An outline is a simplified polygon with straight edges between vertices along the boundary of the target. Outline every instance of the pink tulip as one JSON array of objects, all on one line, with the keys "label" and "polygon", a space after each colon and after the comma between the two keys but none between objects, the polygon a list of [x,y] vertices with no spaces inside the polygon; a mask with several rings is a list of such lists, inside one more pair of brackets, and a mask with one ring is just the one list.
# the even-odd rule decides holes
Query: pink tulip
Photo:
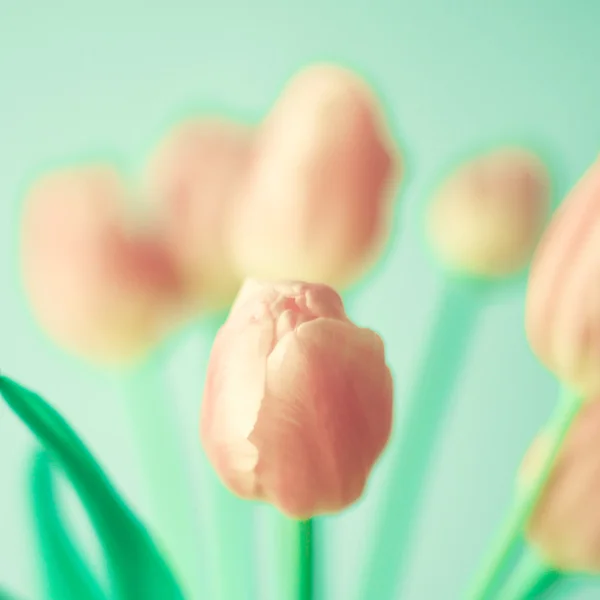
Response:
[{"label": "pink tulip", "polygon": [[[527,527],[527,539],[545,560],[555,568],[566,571],[596,574],[600,573],[600,512],[597,507],[600,496],[600,403],[597,399],[586,404],[576,419],[559,454],[556,464]],[[536,441],[526,456],[521,471],[519,484],[523,487],[529,485],[539,471],[548,451],[548,437],[543,433]]]},{"label": "pink tulip", "polygon": [[251,170],[241,190],[233,224],[232,241],[235,259],[241,272],[247,276],[269,279],[294,279],[321,282],[331,285],[345,285],[362,273],[377,257],[388,231],[392,198],[399,167],[376,101],[366,84],[349,71],[333,66],[316,66],[304,70],[293,79],[261,127]]},{"label": "pink tulip", "polygon": [[600,286],[597,282],[600,275],[600,159],[587,172],[569,194],[555,215],[536,253],[528,288],[526,307],[526,329],[531,346],[541,361],[561,379],[585,396],[593,396],[600,392]]},{"label": "pink tulip", "polygon": [[547,219],[549,208],[549,177],[543,165],[534,155],[519,149],[506,148],[492,152],[467,162],[445,181],[438,190],[430,208],[427,225],[430,242],[439,259],[451,270],[471,276],[496,277],[508,276],[524,268],[529,262]]},{"label": "pink tulip", "polygon": [[241,282],[234,269],[230,255],[229,234],[233,197],[247,168],[253,146],[253,132],[241,124],[213,119],[198,119],[184,122],[172,130],[158,146],[147,167],[145,181],[148,195],[154,202],[165,243],[181,273],[192,302],[204,308],[219,308],[232,300]]},{"label": "pink tulip", "polygon": [[299,519],[339,511],[356,501],[363,493],[370,471],[386,445],[391,429],[393,387],[390,371],[386,365],[382,340],[372,331],[357,327],[347,319],[340,297],[331,288],[321,285],[296,282],[270,283],[248,282],[242,289],[227,321],[216,337],[209,364],[201,417],[201,437],[208,455],[222,481],[234,493],[244,498],[270,502],[286,515]]},{"label": "pink tulip", "polygon": [[22,238],[22,265],[25,288],[36,316],[45,330],[65,349],[99,362],[120,364],[138,358],[160,339],[167,329],[167,322],[179,301],[180,285],[163,249],[127,220],[124,211],[127,192],[117,174],[109,168],[91,167],[69,171],[60,171],[42,178],[31,189],[25,205]]}]

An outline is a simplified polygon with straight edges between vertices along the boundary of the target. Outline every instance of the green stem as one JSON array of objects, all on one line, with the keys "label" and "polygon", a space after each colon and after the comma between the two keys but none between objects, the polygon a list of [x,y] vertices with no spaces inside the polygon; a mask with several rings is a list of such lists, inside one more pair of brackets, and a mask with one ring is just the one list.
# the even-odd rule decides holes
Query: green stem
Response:
[{"label": "green stem", "polygon": [[253,503],[238,498],[225,488],[216,476],[211,465],[204,461],[201,468],[202,497],[200,503],[202,539],[204,543],[204,564],[209,592],[203,598],[213,600],[249,600],[254,598],[257,585],[255,579],[256,575],[255,558],[256,549],[251,535],[256,507]]},{"label": "green stem", "polygon": [[314,532],[314,522],[310,520],[298,524],[299,532],[299,549],[298,566],[300,574],[299,577],[299,589],[298,600],[312,600],[313,596],[313,586],[314,574],[313,570],[314,564],[313,550],[314,540],[313,536]]},{"label": "green stem", "polygon": [[583,400],[566,389],[557,407],[557,411],[553,419],[553,425],[551,435],[552,440],[550,449],[538,474],[527,491],[520,496],[500,531],[499,535],[477,576],[468,598],[472,600],[490,600],[507,566],[511,560],[527,523],[543,490],[545,484],[552,470],[555,460],[572,423],[582,404]]},{"label": "green stem", "polygon": [[124,379],[125,398],[138,448],[157,537],[165,548],[165,552],[186,591],[185,596],[191,598],[202,597],[197,543],[199,538],[195,523],[195,515],[192,502],[193,492],[186,469],[187,465],[177,426],[174,401],[165,389],[165,361],[162,353],[158,353]]},{"label": "green stem", "polygon": [[542,598],[545,593],[552,589],[556,589],[563,581],[565,576],[561,573],[549,567],[536,556],[530,553],[523,559],[519,565],[513,572],[507,582],[502,589],[499,595],[499,600],[532,600]]},{"label": "green stem", "polygon": [[280,559],[283,563],[281,568],[282,600],[313,600],[314,595],[313,576],[314,557],[313,548],[313,521],[296,521],[281,517]]},{"label": "green stem", "polygon": [[375,546],[368,554],[368,562],[358,595],[361,600],[390,600],[403,597],[401,589],[405,579],[411,544],[417,527],[417,515],[427,479],[430,461],[462,368],[472,335],[475,330],[482,305],[480,296],[462,281],[448,280],[442,292],[441,300],[412,389],[407,399],[406,411],[396,447],[393,451],[390,470],[392,474],[373,537]]}]

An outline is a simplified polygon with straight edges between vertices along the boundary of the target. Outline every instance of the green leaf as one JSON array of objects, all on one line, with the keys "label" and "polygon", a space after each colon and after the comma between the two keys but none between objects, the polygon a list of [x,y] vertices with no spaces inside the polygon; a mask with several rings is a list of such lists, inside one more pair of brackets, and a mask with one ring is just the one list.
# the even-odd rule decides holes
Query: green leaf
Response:
[{"label": "green leaf", "polygon": [[0,600],[21,600],[21,598],[16,596],[13,594],[9,592],[4,588],[0,587]]},{"label": "green leaf", "polygon": [[38,546],[39,570],[43,577],[43,590],[48,600],[106,600],[107,596],[102,590],[88,566],[71,541],[57,508],[57,500],[49,457],[46,452],[37,452],[31,473],[31,494]]},{"label": "green leaf", "polygon": [[115,588],[111,596],[118,600],[183,600],[183,594],[174,576],[147,531],[118,494],[99,465],[78,436],[58,413],[40,396],[4,376],[0,376],[0,392],[10,407],[31,431],[48,452],[59,462],[75,489],[94,527],[105,552],[110,576]]}]

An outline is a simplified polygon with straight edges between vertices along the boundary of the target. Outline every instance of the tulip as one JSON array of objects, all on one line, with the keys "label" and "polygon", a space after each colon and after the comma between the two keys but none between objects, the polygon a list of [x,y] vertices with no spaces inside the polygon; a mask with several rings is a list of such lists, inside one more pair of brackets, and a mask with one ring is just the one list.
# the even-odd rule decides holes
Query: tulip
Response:
[{"label": "tulip", "polygon": [[320,65],[305,69],[292,80],[262,125],[257,139],[254,160],[239,195],[232,228],[232,246],[236,264],[244,275],[261,279],[294,279],[324,283],[338,287],[347,284],[362,273],[376,259],[387,234],[393,192],[399,166],[377,103],[367,85],[352,73],[334,66]]},{"label": "tulip", "polygon": [[437,256],[450,270],[470,276],[489,277],[502,277],[514,274],[526,266],[532,255],[547,218],[549,207],[549,179],[544,167],[535,156],[522,150],[509,148],[495,151],[472,160],[463,165],[440,186],[428,212],[427,227],[428,237]]},{"label": "tulip", "polygon": [[145,175],[146,196],[154,202],[154,208],[165,244],[180,272],[192,305],[208,309],[220,308],[230,303],[239,288],[240,279],[234,269],[230,253],[228,229],[231,221],[232,199],[247,168],[253,145],[252,130],[240,124],[213,119],[198,119],[187,121],[174,128],[158,146],[148,163]]},{"label": "tulip", "polygon": [[[551,567],[564,571],[594,574],[600,573],[600,512],[597,507],[600,496],[600,400],[586,403],[576,418],[568,434],[549,478],[528,524],[526,538]],[[543,434],[536,441],[526,456],[521,470],[520,483],[523,490],[537,473],[548,451],[548,438]]]},{"label": "tulip", "polygon": [[587,397],[592,397],[600,391],[600,338],[598,334],[600,326],[600,287],[595,283],[600,275],[600,265],[597,260],[600,235],[600,160],[594,163],[568,195],[556,213],[543,238],[535,257],[528,287],[526,307],[526,328],[529,341],[538,358],[563,381]]},{"label": "tulip", "polygon": [[364,490],[368,476],[387,443],[391,428],[393,387],[391,373],[386,365],[382,340],[374,331],[358,327],[348,320],[339,295],[326,285],[296,282],[262,283],[251,281],[242,288],[226,322],[216,337],[210,358],[201,416],[201,438],[209,458],[224,484],[239,497],[272,503],[287,517],[303,520],[316,515],[337,512],[358,500]]},{"label": "tulip", "polygon": [[169,321],[179,301],[180,287],[177,277],[162,248],[132,222],[125,213],[126,190],[116,172],[107,167],[88,167],[80,169],[59,171],[44,177],[32,187],[26,200],[23,217],[21,253],[24,285],[35,315],[46,332],[67,350],[95,361],[108,364],[128,363],[139,358],[161,339],[168,329]]}]

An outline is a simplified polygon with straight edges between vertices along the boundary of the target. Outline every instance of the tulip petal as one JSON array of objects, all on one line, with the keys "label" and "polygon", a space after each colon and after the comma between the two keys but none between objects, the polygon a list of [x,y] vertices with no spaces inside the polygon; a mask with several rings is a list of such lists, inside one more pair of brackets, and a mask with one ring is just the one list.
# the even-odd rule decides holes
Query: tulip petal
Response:
[{"label": "tulip petal", "polygon": [[[296,333],[282,339],[268,359],[267,368],[268,393],[262,408],[262,414],[250,440],[256,439],[260,458],[256,471],[266,489],[273,490],[271,501],[277,503],[282,511],[297,518],[305,518],[313,514],[333,513],[357,500],[363,492],[369,472],[389,439],[392,407],[368,406],[369,398],[390,396],[391,379],[383,367],[383,343],[372,331],[356,328],[332,319],[318,319],[300,325]],[[286,458],[296,466],[292,471],[286,468]],[[283,452],[282,459],[273,452]]]},{"label": "tulip petal", "polygon": [[556,372],[558,376],[585,395],[593,395],[600,390],[600,378],[596,366],[600,353],[600,312],[596,305],[600,294],[600,288],[594,284],[596,271],[600,266],[595,259],[600,236],[600,205],[597,200],[600,196],[600,161],[597,161],[584,175],[565,200],[555,215],[537,250],[529,281],[526,304],[526,328],[528,338],[534,351],[545,365]]},{"label": "tulip petal", "polygon": [[600,211],[600,206],[595,200],[600,190],[600,160],[588,170],[556,212],[543,237],[538,246],[533,262],[527,299],[528,317],[532,338],[536,339],[548,330],[547,323],[551,320],[556,301],[566,284],[562,276],[569,276],[571,264],[573,264],[582,240],[586,238]]},{"label": "tulip petal", "polygon": [[233,338],[225,328],[216,336],[213,348],[211,368],[208,370],[205,389],[205,399],[218,396],[220,400],[219,407],[205,400],[202,405],[202,419],[201,438],[212,440],[207,449],[209,456],[216,464],[219,472],[230,473],[232,478],[226,482],[240,495],[247,496],[258,493],[254,470],[258,459],[256,448],[248,439],[256,423],[266,387],[266,372],[259,359],[268,355],[275,341],[272,324],[264,321],[256,321],[249,326],[244,337]]},{"label": "tulip petal", "polygon": [[[596,447],[600,438],[600,402],[594,400],[586,403],[577,417],[559,454],[556,464],[527,526],[527,538],[536,550],[549,564],[564,571],[591,574],[600,572],[600,515],[597,509],[597,488],[600,484],[600,462]],[[521,486],[526,485],[538,472],[548,452],[547,435],[541,435],[536,441],[526,456],[522,467]]]}]

